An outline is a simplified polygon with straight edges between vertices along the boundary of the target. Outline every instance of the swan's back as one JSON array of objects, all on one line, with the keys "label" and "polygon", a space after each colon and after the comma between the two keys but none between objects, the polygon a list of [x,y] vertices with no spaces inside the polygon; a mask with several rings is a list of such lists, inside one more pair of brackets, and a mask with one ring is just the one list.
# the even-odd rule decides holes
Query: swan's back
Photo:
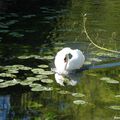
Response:
[{"label": "swan's back", "polygon": [[84,64],[85,58],[83,54],[80,50],[76,49],[74,50],[72,50],[71,53],[73,57],[70,59],[67,65],[67,70],[81,69],[79,68]]}]

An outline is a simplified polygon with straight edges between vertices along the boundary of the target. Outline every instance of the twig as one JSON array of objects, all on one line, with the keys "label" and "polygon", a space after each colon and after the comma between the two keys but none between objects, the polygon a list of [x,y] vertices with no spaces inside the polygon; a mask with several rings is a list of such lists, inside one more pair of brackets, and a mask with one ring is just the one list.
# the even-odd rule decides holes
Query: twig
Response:
[{"label": "twig", "polygon": [[96,47],[102,50],[106,51],[120,54],[120,51],[117,51],[105,48],[106,47],[102,47],[93,42],[93,41],[90,37],[86,29],[86,23],[87,19],[86,15],[87,14],[83,15],[83,25],[84,33],[85,33],[88,40]]}]

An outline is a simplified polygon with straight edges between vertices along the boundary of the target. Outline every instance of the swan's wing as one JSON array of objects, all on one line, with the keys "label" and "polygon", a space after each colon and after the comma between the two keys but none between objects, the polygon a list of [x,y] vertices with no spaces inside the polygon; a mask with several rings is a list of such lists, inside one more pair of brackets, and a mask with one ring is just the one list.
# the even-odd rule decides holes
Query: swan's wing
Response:
[{"label": "swan's wing", "polygon": [[80,67],[84,64],[85,58],[83,54],[80,50],[72,50],[71,53],[73,57],[69,60],[67,67],[67,71],[68,70],[80,69]]}]

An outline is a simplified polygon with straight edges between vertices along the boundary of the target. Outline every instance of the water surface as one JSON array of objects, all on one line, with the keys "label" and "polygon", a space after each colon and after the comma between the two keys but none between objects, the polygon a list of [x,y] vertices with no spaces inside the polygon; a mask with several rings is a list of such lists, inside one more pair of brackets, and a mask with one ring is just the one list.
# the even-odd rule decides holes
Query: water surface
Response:
[{"label": "water surface", "polygon": [[[113,120],[120,119],[120,62],[120,55],[118,54],[106,52],[96,48],[89,42],[83,32],[83,14],[87,13],[87,20],[86,27],[90,36],[94,41],[97,44],[104,47],[115,50],[120,50],[120,32],[119,21],[120,17],[119,0],[101,1],[89,1],[69,0],[60,4],[56,3],[54,7],[52,4],[43,4],[38,2],[34,10],[28,10],[29,6],[22,10],[15,7],[15,11],[10,9],[2,10],[0,13],[0,66],[0,119],[3,120],[9,119],[18,120],[66,120]],[[51,71],[51,68],[53,64],[55,54],[64,47],[78,48],[82,50],[86,57],[85,65],[91,66],[90,69],[84,69],[77,74],[79,81],[76,86],[70,86],[70,85],[63,87],[56,83],[54,75]],[[29,2],[30,6],[34,3]]]}]

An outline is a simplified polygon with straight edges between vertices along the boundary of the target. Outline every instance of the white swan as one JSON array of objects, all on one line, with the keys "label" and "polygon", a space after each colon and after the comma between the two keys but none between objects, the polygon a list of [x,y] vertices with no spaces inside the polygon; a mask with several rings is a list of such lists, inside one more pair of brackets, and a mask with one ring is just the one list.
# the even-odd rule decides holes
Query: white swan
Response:
[{"label": "white swan", "polygon": [[54,61],[56,69],[56,72],[60,74],[65,75],[72,71],[76,69],[80,69],[80,67],[84,64],[85,58],[83,54],[80,50],[76,49],[72,49],[67,47],[65,48],[64,48],[57,53],[55,57],[55,61]]}]

